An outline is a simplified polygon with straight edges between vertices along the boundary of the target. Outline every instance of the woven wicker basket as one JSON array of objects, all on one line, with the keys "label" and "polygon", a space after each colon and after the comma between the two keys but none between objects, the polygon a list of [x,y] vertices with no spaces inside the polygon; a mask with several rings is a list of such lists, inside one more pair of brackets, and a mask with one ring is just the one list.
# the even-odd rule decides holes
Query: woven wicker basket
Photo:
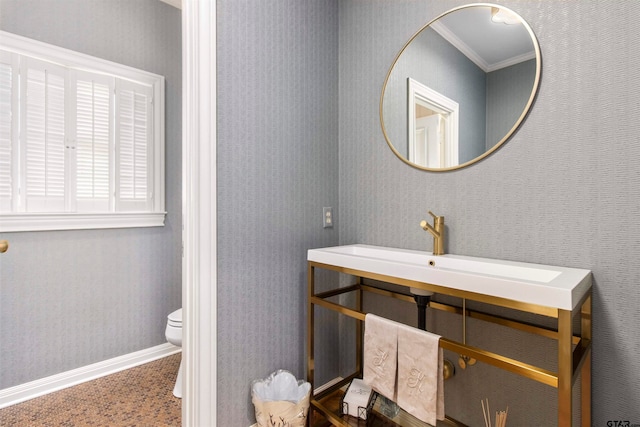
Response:
[{"label": "woven wicker basket", "polygon": [[255,396],[251,399],[255,407],[255,414],[258,427],[305,427],[309,409],[310,396],[308,395],[297,403],[286,401],[268,401],[264,402]]}]

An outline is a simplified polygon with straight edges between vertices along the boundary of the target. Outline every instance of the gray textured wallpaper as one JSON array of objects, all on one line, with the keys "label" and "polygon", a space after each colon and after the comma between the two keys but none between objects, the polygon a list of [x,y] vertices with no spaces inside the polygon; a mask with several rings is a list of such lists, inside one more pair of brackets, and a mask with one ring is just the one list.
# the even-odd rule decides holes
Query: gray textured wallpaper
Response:
[{"label": "gray textured wallpaper", "polygon": [[[385,0],[344,0],[340,2],[340,244],[364,243],[394,247],[431,250],[432,238],[417,225],[430,209],[446,218],[449,253],[587,268],[594,272],[593,397],[593,426],[606,426],[608,420],[627,420],[640,424],[640,336],[638,332],[640,296],[638,290],[640,247],[639,179],[640,141],[640,32],[636,29],[640,18],[640,2],[575,0],[565,1],[524,0],[498,2],[519,12],[528,21],[539,39],[543,57],[542,87],[529,117],[511,141],[487,159],[471,167],[448,173],[426,173],[405,165],[388,149],[380,129],[377,109],[381,87],[389,65],[402,45],[422,24],[463,1]],[[555,390],[478,364],[444,385],[448,412],[473,426],[483,425],[480,398],[488,397],[495,407],[509,405],[509,425],[527,426],[556,426]],[[535,363],[550,364],[556,355],[555,344],[524,335],[508,346],[510,354],[524,354]],[[512,336],[506,331],[475,322],[469,325],[469,343],[502,347]],[[460,319],[436,315],[435,330],[450,330],[460,339]]]},{"label": "gray textured wallpaper", "polygon": [[[322,229],[322,207],[333,206],[336,225],[342,220],[338,212],[338,1],[296,0],[263,1],[259,0],[217,1],[218,130],[218,426],[250,426],[256,421],[249,395],[251,380],[265,377],[277,369],[288,369],[301,379],[305,377],[306,285],[306,250],[312,248],[338,244],[338,228]],[[317,359],[318,385],[337,375],[337,329],[328,328],[337,322],[336,315],[324,313],[317,316],[319,321],[317,352],[328,356]]]},{"label": "gray textured wallpaper", "polygon": [[1,233],[0,239],[9,239],[11,248],[0,257],[0,389],[16,385],[164,343],[164,331],[167,314],[181,306],[181,142],[181,18],[179,10],[156,0],[0,0],[0,29],[59,46],[163,75],[166,79],[166,226],[155,228]]},{"label": "gray textured wallpaper", "polygon": [[535,76],[536,65],[535,60],[531,60],[523,62],[491,72],[487,74],[487,97],[486,101],[487,107],[486,149],[490,149],[505,136],[514,125],[522,113],[530,97]]}]

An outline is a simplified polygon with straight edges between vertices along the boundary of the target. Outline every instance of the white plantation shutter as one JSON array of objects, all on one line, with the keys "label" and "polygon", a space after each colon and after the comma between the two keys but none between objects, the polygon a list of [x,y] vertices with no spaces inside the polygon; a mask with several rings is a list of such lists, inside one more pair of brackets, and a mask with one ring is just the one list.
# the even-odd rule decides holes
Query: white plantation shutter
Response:
[{"label": "white plantation shutter", "polygon": [[112,136],[112,97],[114,86],[114,78],[83,72],[78,72],[74,74],[75,92],[75,158],[76,172],[75,177],[76,199],[76,210],[82,212],[104,212],[110,210],[110,197],[112,193],[111,168]]},{"label": "white plantation shutter", "polygon": [[152,184],[149,178],[151,172],[152,122],[151,118],[152,108],[152,92],[150,87],[123,80],[116,80],[116,151],[117,155],[116,168],[116,211],[142,211],[150,209],[151,203]]},{"label": "white plantation shutter", "polygon": [[9,212],[16,209],[17,179],[12,178],[17,175],[17,147],[15,143],[18,123],[18,114],[14,113],[18,106],[18,55],[0,50],[0,212]]},{"label": "white plantation shutter", "polygon": [[0,31],[0,231],[22,231],[163,226],[164,220],[164,77]]},{"label": "white plantation shutter", "polygon": [[59,66],[30,58],[24,58],[22,70],[24,81],[22,99],[24,103],[24,114],[22,126],[24,162],[23,186],[25,193],[25,206],[27,212],[63,212],[65,208],[65,136],[65,96],[66,70]]}]

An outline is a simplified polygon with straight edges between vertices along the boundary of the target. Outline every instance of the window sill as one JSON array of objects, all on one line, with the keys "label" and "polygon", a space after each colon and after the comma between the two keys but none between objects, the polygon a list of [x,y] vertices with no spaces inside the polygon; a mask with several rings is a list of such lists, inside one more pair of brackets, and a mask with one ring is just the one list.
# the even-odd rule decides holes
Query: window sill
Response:
[{"label": "window sill", "polygon": [[145,212],[141,213],[135,212],[121,212],[119,213],[87,213],[83,214],[71,213],[31,213],[9,214],[0,214],[0,232],[14,232],[58,230],[103,229],[114,228],[155,227],[164,226],[165,212],[153,213]]}]

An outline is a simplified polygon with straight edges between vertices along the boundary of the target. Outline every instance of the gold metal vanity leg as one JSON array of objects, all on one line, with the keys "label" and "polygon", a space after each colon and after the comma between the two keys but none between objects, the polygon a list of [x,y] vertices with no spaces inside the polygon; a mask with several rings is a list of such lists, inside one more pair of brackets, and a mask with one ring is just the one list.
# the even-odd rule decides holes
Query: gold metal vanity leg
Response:
[{"label": "gold metal vanity leg", "polygon": [[[363,322],[356,319],[356,372],[358,372],[361,379],[363,375]],[[356,310],[363,312],[363,290],[360,288],[357,293]],[[362,286],[363,282],[361,277],[358,277],[358,284]]]},{"label": "gold metal vanity leg", "polygon": [[314,286],[314,273],[315,267],[308,265],[308,278],[307,317],[308,321],[307,328],[307,380],[311,385],[311,390],[313,390],[314,378],[314,318],[315,320],[314,311],[314,305],[311,301],[311,297],[315,295]]},{"label": "gold metal vanity leg", "polygon": [[572,421],[572,379],[573,369],[572,332],[571,311],[565,310],[558,310],[558,387],[557,391],[558,395],[558,427],[571,427]]},{"label": "gold metal vanity leg", "polygon": [[[591,349],[589,349],[585,355],[581,371],[581,421],[582,427],[591,427]],[[592,337],[592,319],[591,315],[592,311],[592,298],[590,294],[582,305],[581,314],[581,336],[582,340],[588,340],[590,344]]]}]

